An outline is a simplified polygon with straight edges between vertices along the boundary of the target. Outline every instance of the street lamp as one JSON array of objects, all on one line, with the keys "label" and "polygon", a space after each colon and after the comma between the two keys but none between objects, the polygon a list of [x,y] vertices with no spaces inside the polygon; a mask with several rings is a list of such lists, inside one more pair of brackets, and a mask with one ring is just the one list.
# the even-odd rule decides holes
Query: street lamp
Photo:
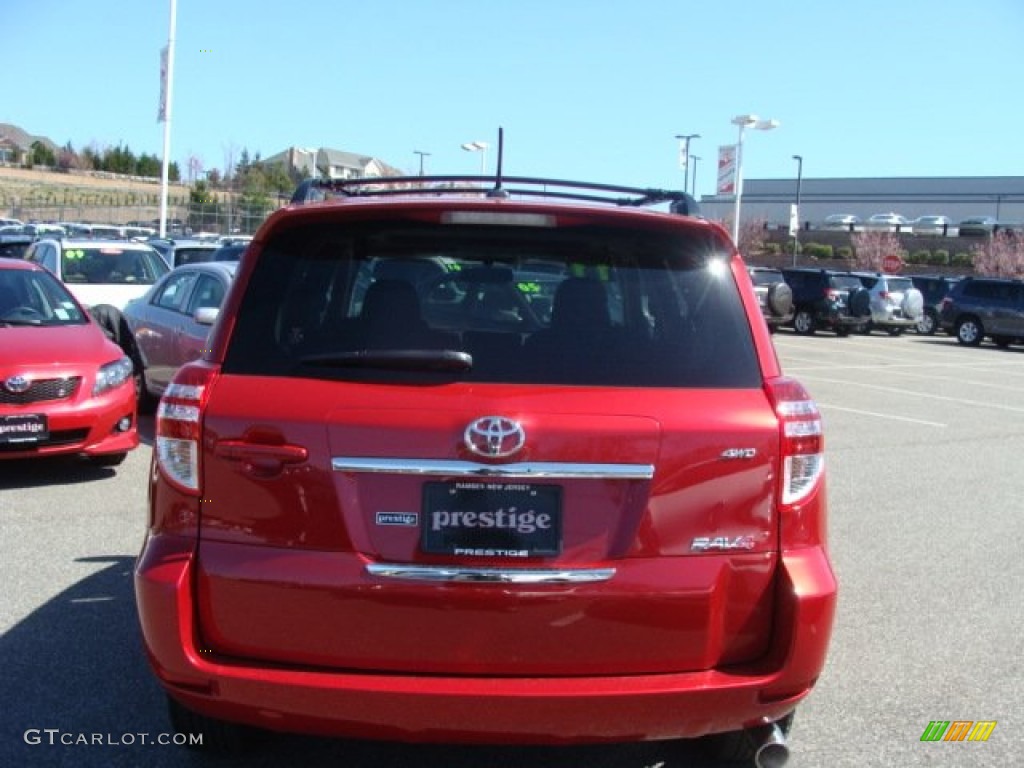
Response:
[{"label": "street lamp", "polygon": [[482,141],[473,141],[461,144],[462,149],[471,152],[481,152],[481,160],[480,175],[486,175],[486,157],[489,144]]},{"label": "street lamp", "polygon": [[697,167],[698,163],[702,158],[695,155],[691,155],[690,158],[693,164],[691,193],[694,198],[697,198],[697,190],[696,186],[697,178]]},{"label": "street lamp", "polygon": [[797,257],[799,249],[800,215],[801,192],[802,178],[802,169],[803,159],[801,155],[793,155],[792,158],[797,161],[798,165],[796,192],[796,200],[794,214],[791,220],[795,219],[795,225],[793,228],[794,246],[793,257],[793,266],[797,266]]},{"label": "street lamp", "polygon": [[680,161],[683,167],[684,173],[684,193],[688,192],[687,180],[688,176],[688,161],[690,157],[689,150],[690,141],[694,139],[701,138],[700,134],[690,134],[688,135],[676,135],[675,138],[681,142],[680,147]]},{"label": "street lamp", "polygon": [[422,176],[424,175],[424,157],[432,155],[431,153],[423,151],[414,150],[414,154],[417,154],[419,157],[419,175]]},{"label": "street lamp", "polygon": [[733,230],[732,234],[734,243],[739,246],[739,227],[741,203],[743,188],[742,163],[743,155],[743,142],[745,129],[749,127],[758,130],[771,130],[778,127],[780,123],[776,120],[771,119],[765,120],[759,119],[757,115],[748,114],[734,117],[731,121],[733,125],[737,125],[739,130],[736,151],[736,188],[734,210]]}]

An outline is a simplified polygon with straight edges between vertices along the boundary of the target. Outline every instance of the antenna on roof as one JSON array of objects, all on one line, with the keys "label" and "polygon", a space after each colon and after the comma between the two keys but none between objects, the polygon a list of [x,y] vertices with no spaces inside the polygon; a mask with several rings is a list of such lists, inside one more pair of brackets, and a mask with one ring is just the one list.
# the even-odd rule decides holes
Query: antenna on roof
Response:
[{"label": "antenna on roof", "polygon": [[487,193],[487,197],[496,198],[508,198],[510,193],[502,188],[503,162],[503,128],[499,126],[498,133],[498,147],[496,164],[495,187]]}]

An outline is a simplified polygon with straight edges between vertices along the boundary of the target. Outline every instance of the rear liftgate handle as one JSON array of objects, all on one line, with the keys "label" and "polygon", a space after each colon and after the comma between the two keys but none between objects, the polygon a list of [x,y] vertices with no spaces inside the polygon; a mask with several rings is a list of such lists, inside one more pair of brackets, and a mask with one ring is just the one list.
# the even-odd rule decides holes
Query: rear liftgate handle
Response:
[{"label": "rear liftgate handle", "polygon": [[231,461],[242,462],[242,470],[249,474],[259,477],[272,477],[280,473],[286,464],[297,464],[307,461],[309,450],[302,446],[287,444],[271,444],[255,443],[244,440],[225,439],[216,442],[214,452],[218,457]]}]

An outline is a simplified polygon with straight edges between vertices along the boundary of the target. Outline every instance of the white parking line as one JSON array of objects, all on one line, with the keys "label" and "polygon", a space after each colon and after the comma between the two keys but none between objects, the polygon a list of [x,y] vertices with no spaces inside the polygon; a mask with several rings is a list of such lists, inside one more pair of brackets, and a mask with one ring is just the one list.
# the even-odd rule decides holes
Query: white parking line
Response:
[{"label": "white parking line", "polygon": [[918,399],[928,399],[962,405],[973,406],[1015,413],[1024,413],[1024,407],[1017,407],[991,402],[986,402],[933,394],[916,390],[867,384],[862,382],[846,380],[839,380],[801,373],[800,379],[805,380],[812,380],[852,387],[899,394]]},{"label": "white parking line", "polygon": [[948,424],[913,418],[888,413],[871,411],[849,408],[820,402],[816,401],[818,406],[826,411],[832,410],[880,418],[887,420],[903,421],[921,425],[939,428],[947,428]]},{"label": "white parking line", "polygon": [[[786,366],[786,373],[795,373],[802,377],[814,371],[826,371],[830,372],[866,370],[909,379],[922,379],[932,382],[946,382],[999,391],[1020,392],[1021,385],[1012,381],[1013,377],[1024,376],[1024,368],[1017,371],[998,371],[1004,383],[1009,379],[1009,383],[1000,384],[974,379],[968,379],[958,375],[941,375],[931,372],[937,369],[945,369],[978,371],[979,367],[952,363],[942,364],[921,364],[905,363],[899,364],[873,365],[869,364],[822,366]],[[914,372],[914,369],[927,371],[925,373]]]},{"label": "white parking line", "polygon": [[[884,363],[888,360],[904,361],[910,353],[918,360],[935,360],[932,365],[946,367],[963,367],[979,370],[1011,368],[1009,375],[1024,375],[1024,359],[1011,353],[1005,359],[997,360],[984,353],[992,350],[982,350],[980,354],[974,350],[969,350],[958,344],[931,347],[915,341],[915,336],[904,340],[860,338],[851,338],[840,341],[843,357],[882,361],[886,368],[907,365],[900,362]],[[826,368],[830,370],[843,367],[824,364],[820,356],[810,357],[799,353],[809,351],[806,339],[790,338],[785,340],[774,339],[780,352],[784,350],[786,359],[797,362],[800,368],[794,366],[792,370],[810,370],[803,367],[804,363],[819,369]],[[965,353],[951,361],[950,355],[956,355],[960,352]],[[930,363],[917,363],[927,368]],[[787,364],[787,371],[791,369]]]},{"label": "white parking line", "polygon": [[[898,342],[889,345],[884,342],[880,345],[870,343],[843,341],[840,351],[844,357],[868,360],[883,360],[904,361],[912,355],[915,360],[934,361],[939,364],[960,361],[968,365],[975,365],[974,361],[968,362],[967,356],[952,358],[956,353],[949,350],[924,350],[909,347]],[[799,349],[799,344],[786,345],[776,348],[783,350],[788,359],[805,360],[820,364],[825,355],[809,356],[810,349]],[[1001,364],[1012,365],[1014,361],[1005,359]]]}]

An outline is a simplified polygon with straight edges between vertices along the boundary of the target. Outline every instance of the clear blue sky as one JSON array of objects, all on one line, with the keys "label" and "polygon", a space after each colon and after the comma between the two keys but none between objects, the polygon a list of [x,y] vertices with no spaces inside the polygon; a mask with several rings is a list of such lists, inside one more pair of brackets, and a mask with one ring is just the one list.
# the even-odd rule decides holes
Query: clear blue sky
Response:
[{"label": "clear blue sky", "polygon": [[[432,153],[425,160],[427,173],[477,173],[481,156],[461,150],[461,143],[479,139],[495,144],[498,125],[506,130],[505,172],[644,186],[682,187],[675,134],[699,133],[690,150],[698,156],[698,194],[713,193],[717,147],[736,141],[735,114],[753,113],[782,122],[775,132],[748,132],[743,163],[746,178],[793,178],[796,154],[804,156],[804,177],[1024,175],[1024,56],[1024,0],[735,0],[728,2],[673,0],[357,0],[178,0],[171,154],[186,174],[189,156],[198,156],[206,169],[219,168],[244,148],[268,156],[291,146],[335,148],[374,156],[411,174],[420,168],[416,150]],[[4,0],[0,21],[0,120],[75,147],[127,145],[132,151],[161,155],[163,126],[156,122],[160,48],[168,42],[170,0]]]}]

